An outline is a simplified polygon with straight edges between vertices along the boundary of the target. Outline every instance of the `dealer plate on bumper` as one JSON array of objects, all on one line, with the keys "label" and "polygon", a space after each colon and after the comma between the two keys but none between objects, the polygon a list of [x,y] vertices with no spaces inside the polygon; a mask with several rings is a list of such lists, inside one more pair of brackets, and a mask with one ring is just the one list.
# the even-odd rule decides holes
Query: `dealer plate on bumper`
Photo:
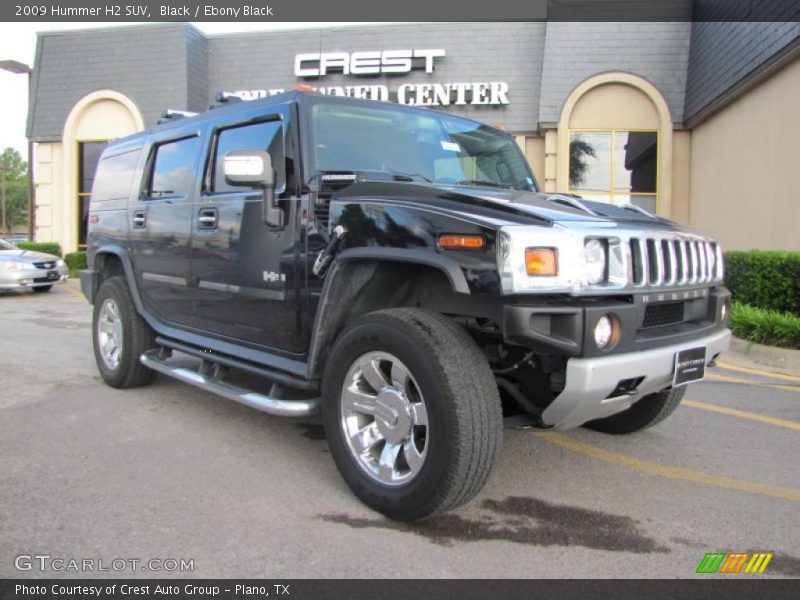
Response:
[{"label": "dealer plate on bumper", "polygon": [[673,386],[678,386],[692,382],[702,380],[704,376],[706,360],[706,346],[688,349],[677,352],[675,359],[675,367],[673,381]]}]

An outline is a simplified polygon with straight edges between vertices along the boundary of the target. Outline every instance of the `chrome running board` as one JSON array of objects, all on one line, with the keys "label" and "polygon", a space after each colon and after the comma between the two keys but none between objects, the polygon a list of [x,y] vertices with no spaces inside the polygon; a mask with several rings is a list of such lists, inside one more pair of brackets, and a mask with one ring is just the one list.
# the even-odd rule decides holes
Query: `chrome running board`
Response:
[{"label": "chrome running board", "polygon": [[283,400],[275,398],[227,383],[212,376],[203,374],[196,370],[182,366],[171,364],[159,356],[161,350],[151,350],[141,355],[140,362],[147,367],[188,384],[271,415],[289,417],[302,417],[316,415],[319,411],[320,402],[318,398],[299,400]]}]

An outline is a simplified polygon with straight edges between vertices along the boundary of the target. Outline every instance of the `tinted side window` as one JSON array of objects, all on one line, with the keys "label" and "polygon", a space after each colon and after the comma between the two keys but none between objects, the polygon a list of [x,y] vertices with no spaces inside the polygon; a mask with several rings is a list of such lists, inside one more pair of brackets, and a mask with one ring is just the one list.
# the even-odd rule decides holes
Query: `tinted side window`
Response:
[{"label": "tinted side window", "polygon": [[141,150],[134,150],[113,156],[103,157],[99,163],[92,190],[92,200],[97,202],[115,199],[123,199],[129,196],[134,175]]},{"label": "tinted side window", "polygon": [[225,154],[234,150],[257,150],[269,152],[276,175],[276,190],[282,190],[285,180],[285,160],[282,125],[282,121],[271,121],[241,126],[222,130],[218,135],[215,160],[212,187],[211,191],[215,193],[241,191],[246,188],[238,186],[230,186],[225,181],[223,164]]},{"label": "tinted side window", "polygon": [[193,169],[195,158],[199,143],[199,138],[194,137],[160,144],[156,148],[147,196],[155,198],[173,196],[186,196],[190,193],[195,177]]}]

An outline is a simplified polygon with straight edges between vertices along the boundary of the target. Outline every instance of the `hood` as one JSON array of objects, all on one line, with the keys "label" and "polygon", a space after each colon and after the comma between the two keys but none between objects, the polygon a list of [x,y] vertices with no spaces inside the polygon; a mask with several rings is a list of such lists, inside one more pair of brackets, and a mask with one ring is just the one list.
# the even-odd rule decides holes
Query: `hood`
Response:
[{"label": "hood", "polygon": [[333,199],[355,198],[378,199],[427,205],[435,205],[443,208],[463,212],[468,205],[477,214],[505,219],[513,223],[521,223],[533,221],[563,224],[568,227],[614,227],[618,225],[633,227],[674,230],[686,230],[682,226],[669,220],[638,210],[634,207],[619,206],[588,200],[579,196],[564,194],[553,194],[477,186],[397,181],[357,181],[333,193]]},{"label": "hood", "polygon": [[632,206],[623,206],[594,201],[572,194],[530,192],[515,190],[467,186],[446,186],[451,190],[474,197],[508,205],[523,211],[542,216],[556,222],[578,221],[597,224],[612,222],[621,223],[676,224],[671,221],[638,209]]},{"label": "hood", "polygon": [[55,262],[61,259],[56,256],[40,252],[27,250],[17,249],[15,250],[0,250],[0,261],[7,261],[22,262],[30,264],[44,261]]}]

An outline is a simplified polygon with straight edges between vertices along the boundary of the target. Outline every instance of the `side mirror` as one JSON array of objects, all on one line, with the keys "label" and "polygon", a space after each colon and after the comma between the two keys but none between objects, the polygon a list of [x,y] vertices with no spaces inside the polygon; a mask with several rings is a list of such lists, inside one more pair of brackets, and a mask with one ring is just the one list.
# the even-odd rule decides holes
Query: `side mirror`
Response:
[{"label": "side mirror", "polygon": [[274,187],[275,179],[270,153],[262,151],[248,151],[242,150],[228,152],[224,157],[224,172],[226,183],[233,186]]},{"label": "side mirror", "polygon": [[275,197],[275,175],[270,154],[264,151],[240,150],[228,152],[224,157],[224,172],[226,183],[233,186],[261,187],[264,191],[263,221],[270,227],[280,228],[284,226],[284,214],[282,209],[278,207]]}]

